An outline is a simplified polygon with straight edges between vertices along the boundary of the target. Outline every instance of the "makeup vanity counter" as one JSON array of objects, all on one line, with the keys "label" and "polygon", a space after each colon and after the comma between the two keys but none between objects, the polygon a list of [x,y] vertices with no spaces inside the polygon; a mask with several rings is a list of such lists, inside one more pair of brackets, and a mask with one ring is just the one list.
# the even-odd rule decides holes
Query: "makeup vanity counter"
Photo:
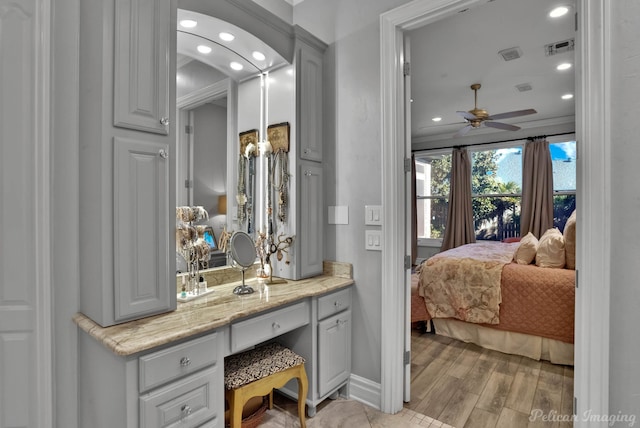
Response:
[{"label": "makeup vanity counter", "polygon": [[[94,426],[151,427],[172,426],[177,423],[185,427],[212,427],[224,425],[223,361],[226,356],[275,339],[303,356],[309,380],[307,403],[309,416],[315,415],[316,405],[329,396],[337,395],[339,389],[348,385],[350,373],[351,311],[351,286],[353,282],[350,264],[325,262],[323,275],[296,281],[287,280],[269,285],[261,285],[255,278],[246,282],[256,290],[252,295],[236,296],[232,291],[238,282],[215,285],[215,291],[191,301],[179,304],[175,311],[103,328],[80,312],[73,319],[82,331],[79,340],[80,353],[81,421]],[[281,390],[295,399],[297,387],[294,381]]]}]

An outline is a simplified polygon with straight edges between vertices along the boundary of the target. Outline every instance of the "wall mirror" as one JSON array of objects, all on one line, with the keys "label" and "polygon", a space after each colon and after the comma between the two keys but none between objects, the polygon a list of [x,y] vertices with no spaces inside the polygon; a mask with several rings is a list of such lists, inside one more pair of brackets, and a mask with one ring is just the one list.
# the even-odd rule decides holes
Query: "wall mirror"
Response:
[{"label": "wall mirror", "polygon": [[[255,233],[262,204],[259,180],[266,175],[266,167],[256,158],[247,158],[243,162],[241,155],[240,134],[256,132],[259,139],[265,134],[268,123],[269,92],[275,91],[277,97],[293,97],[294,78],[290,64],[265,41],[237,26],[211,15],[198,7],[211,7],[200,1],[180,1],[177,18],[177,65],[176,78],[177,108],[176,205],[203,206],[210,214],[207,224],[211,226],[218,241],[223,230]],[[222,251],[213,251],[209,267],[226,265],[227,258]],[[248,197],[240,211],[237,196],[241,192]],[[293,112],[280,112],[292,118]],[[177,270],[181,270],[181,262],[177,259]],[[226,2],[220,2],[220,6],[228,6]]]}]

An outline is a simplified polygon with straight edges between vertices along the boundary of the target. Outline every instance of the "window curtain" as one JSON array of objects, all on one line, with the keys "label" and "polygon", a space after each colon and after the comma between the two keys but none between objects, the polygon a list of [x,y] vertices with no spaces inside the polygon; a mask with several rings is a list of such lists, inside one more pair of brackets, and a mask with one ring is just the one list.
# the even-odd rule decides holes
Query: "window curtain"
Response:
[{"label": "window curtain", "polygon": [[416,155],[412,154],[411,159],[411,199],[412,203],[411,222],[412,239],[411,246],[411,263],[413,267],[417,258],[418,247],[417,242],[417,200],[416,177],[416,171],[415,156]]},{"label": "window curtain", "polygon": [[529,231],[538,238],[548,229],[553,227],[553,175],[551,158],[548,140],[536,140],[527,143],[524,148],[523,163],[523,186],[521,210],[521,236],[525,236]]},{"label": "window curtain", "polygon": [[471,162],[467,150],[463,148],[454,148],[452,152],[452,167],[450,179],[450,188],[447,221],[443,243],[441,249],[443,251],[465,244],[475,242],[475,237],[472,204],[471,175]]}]

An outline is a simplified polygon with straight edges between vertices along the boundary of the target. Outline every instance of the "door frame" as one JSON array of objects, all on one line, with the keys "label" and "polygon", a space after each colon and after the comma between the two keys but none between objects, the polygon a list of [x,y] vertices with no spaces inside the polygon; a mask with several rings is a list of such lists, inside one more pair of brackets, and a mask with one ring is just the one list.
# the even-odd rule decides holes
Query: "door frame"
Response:
[{"label": "door frame", "polygon": [[[577,0],[576,103],[576,141],[579,155],[577,161],[577,203],[579,218],[577,225],[577,256],[576,277],[580,286],[576,288],[575,319],[575,367],[574,394],[576,415],[589,410],[594,414],[607,415],[609,406],[609,370],[610,232],[610,226],[607,219],[610,182],[610,130],[608,125],[611,97],[608,83],[610,42],[609,31],[612,26],[609,0]],[[483,0],[416,0],[380,15],[381,86],[382,184],[383,216],[386,220],[382,233],[383,246],[382,259],[388,261],[382,265],[382,301],[386,302],[381,318],[381,410],[387,413],[397,413],[403,407],[403,333],[408,326],[405,321],[404,266],[406,218],[398,207],[404,206],[404,160],[406,156],[404,144],[404,106],[402,83],[403,46],[404,32],[436,21],[453,14],[459,10],[479,4]],[[577,418],[574,426],[586,426],[587,422]],[[602,314],[596,319],[588,315],[594,313]]]}]

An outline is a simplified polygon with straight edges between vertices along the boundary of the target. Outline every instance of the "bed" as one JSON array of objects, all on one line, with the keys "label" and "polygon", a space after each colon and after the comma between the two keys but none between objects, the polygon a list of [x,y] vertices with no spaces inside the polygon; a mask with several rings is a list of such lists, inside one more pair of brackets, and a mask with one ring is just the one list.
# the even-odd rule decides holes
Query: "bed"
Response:
[{"label": "bed", "polygon": [[543,359],[558,364],[573,365],[575,277],[575,271],[571,269],[538,267],[534,264],[519,264],[513,261],[513,255],[521,244],[483,241],[439,253],[423,262],[412,276],[411,322],[432,320],[436,333],[506,353],[521,355],[538,360]]}]

